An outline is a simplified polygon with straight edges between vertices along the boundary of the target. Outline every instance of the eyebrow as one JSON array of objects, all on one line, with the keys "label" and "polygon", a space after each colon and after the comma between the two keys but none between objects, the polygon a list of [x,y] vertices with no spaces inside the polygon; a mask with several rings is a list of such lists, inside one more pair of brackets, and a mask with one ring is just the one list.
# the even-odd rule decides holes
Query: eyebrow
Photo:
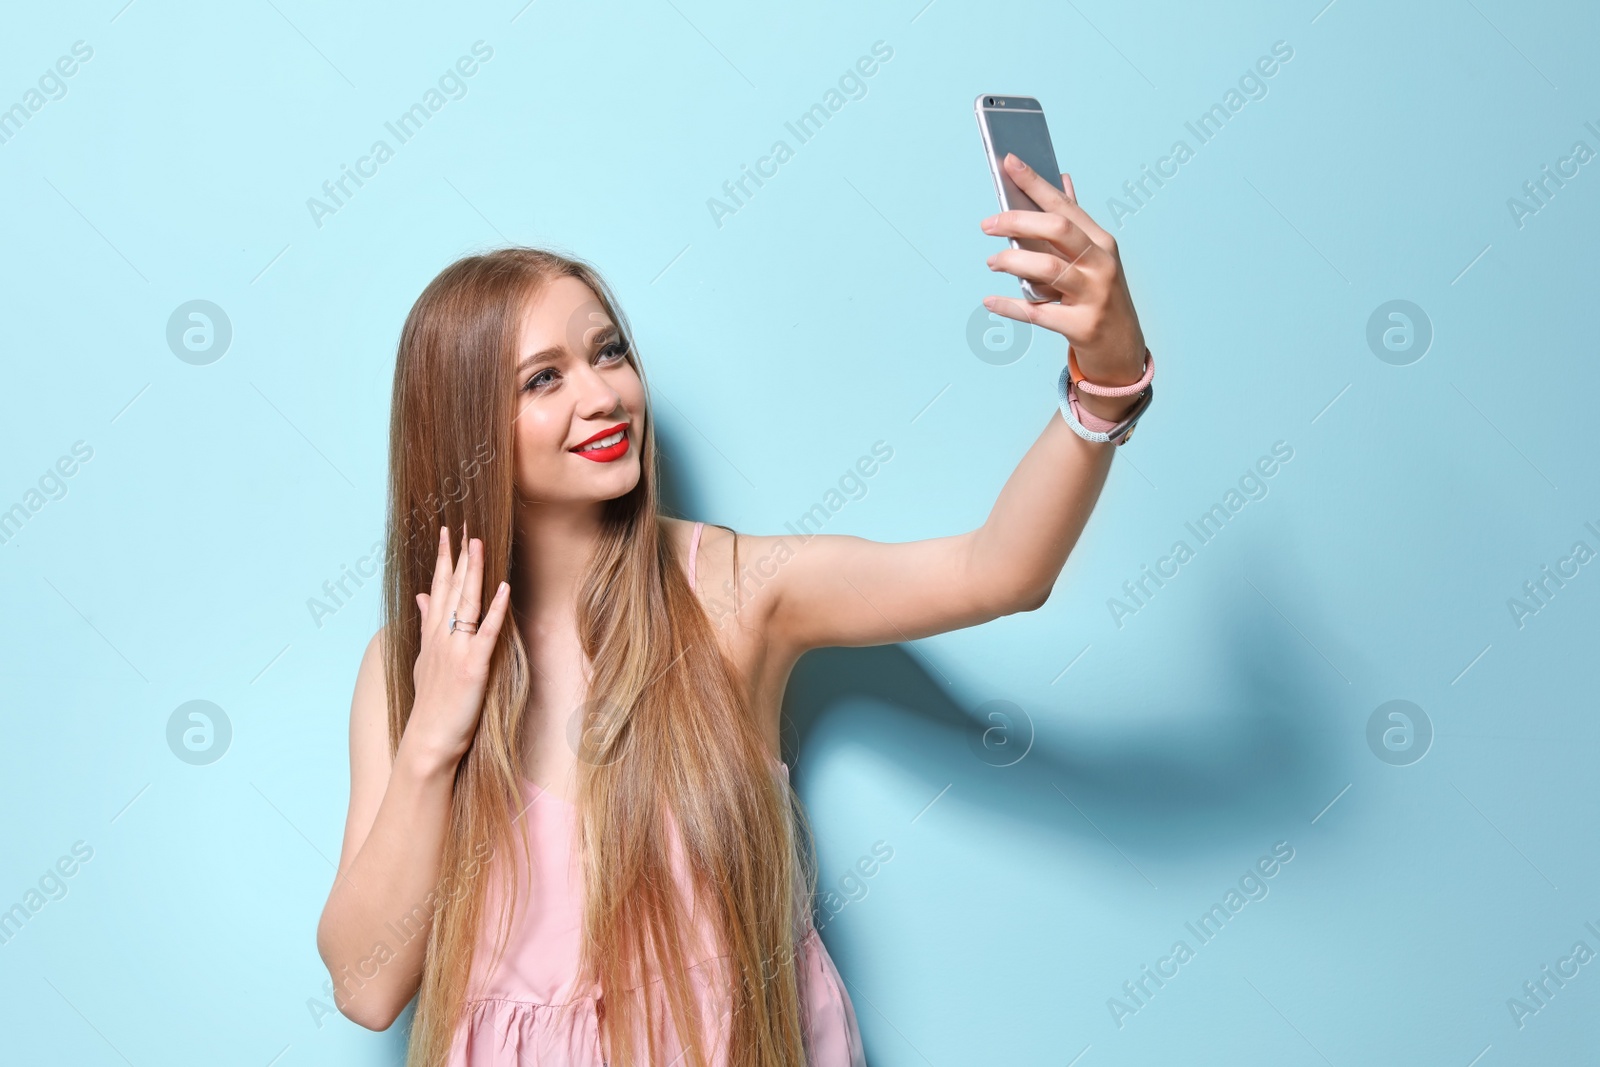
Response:
[{"label": "eyebrow", "polygon": [[[553,361],[561,355],[563,351],[562,347],[558,345],[549,347],[526,357],[519,362],[516,369],[516,373],[520,373],[533,366],[540,363]],[[616,334],[620,333],[615,323],[608,321],[597,333],[595,338],[596,342],[602,342]]]}]

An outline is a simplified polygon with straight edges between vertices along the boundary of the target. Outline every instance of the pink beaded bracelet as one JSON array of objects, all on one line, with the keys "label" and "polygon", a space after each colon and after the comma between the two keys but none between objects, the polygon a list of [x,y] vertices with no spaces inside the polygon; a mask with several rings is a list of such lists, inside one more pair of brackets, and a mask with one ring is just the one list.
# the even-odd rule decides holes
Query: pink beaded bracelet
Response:
[{"label": "pink beaded bracelet", "polygon": [[1133,396],[1143,391],[1152,381],[1154,371],[1153,358],[1147,346],[1145,350],[1145,370],[1140,380],[1131,384],[1117,387],[1097,385],[1085,379],[1077,365],[1074,348],[1069,345],[1068,362],[1073,383],[1078,390],[1089,395],[1115,398]]}]

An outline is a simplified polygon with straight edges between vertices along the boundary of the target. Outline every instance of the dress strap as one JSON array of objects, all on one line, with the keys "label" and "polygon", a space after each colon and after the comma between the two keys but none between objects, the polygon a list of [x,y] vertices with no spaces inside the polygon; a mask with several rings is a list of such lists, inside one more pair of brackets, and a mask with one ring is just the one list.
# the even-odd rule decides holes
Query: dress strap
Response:
[{"label": "dress strap", "polygon": [[704,523],[696,522],[692,532],[688,558],[687,572],[688,580],[692,590],[695,586],[696,564],[698,547]]}]

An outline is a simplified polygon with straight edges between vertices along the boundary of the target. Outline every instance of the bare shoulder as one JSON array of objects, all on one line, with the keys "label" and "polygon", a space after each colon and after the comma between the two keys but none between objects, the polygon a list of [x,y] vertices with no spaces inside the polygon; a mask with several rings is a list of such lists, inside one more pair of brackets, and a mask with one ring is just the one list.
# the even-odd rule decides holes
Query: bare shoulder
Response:
[{"label": "bare shoulder", "polygon": [[692,521],[666,516],[662,516],[660,521],[665,534],[670,544],[678,556],[686,561],[688,549],[694,524]]},{"label": "bare shoulder", "polygon": [[745,533],[707,522],[703,530],[696,559],[696,590],[713,622],[720,629],[763,633],[776,599],[777,582],[783,562],[792,557],[793,539]]},{"label": "bare shoulder", "polygon": [[[771,660],[772,624],[784,581],[793,580],[793,571],[785,565],[796,557],[799,544],[794,536],[755,535],[706,521],[696,553],[694,590],[732,659],[757,671]],[[667,518],[668,536],[672,538],[686,572],[694,522]]]},{"label": "bare shoulder", "polygon": [[355,682],[354,705],[365,706],[375,702],[386,703],[387,690],[385,672],[386,639],[385,628],[381,626],[368,641],[358,665]]},{"label": "bare shoulder", "polygon": [[387,697],[387,686],[385,672],[387,647],[385,628],[380,626],[368,641],[358,666],[355,684],[354,702],[365,707],[375,703],[384,705],[386,711]]},{"label": "bare shoulder", "polygon": [[[783,560],[790,558],[793,539],[748,534],[705,522],[696,555],[694,590],[714,629],[718,643],[748,689],[775,752],[782,691],[794,658],[772,643],[770,622],[776,597],[775,581]],[[668,519],[668,529],[685,565],[694,523]]]}]

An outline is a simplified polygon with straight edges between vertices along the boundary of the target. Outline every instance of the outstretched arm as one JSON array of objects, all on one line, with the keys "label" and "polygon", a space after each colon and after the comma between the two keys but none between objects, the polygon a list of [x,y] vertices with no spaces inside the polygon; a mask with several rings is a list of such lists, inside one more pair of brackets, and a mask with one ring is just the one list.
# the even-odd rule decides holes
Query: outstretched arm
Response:
[{"label": "outstretched arm", "polygon": [[[799,544],[796,538],[755,538],[750,557],[770,559],[759,592],[769,638],[797,652],[816,647],[869,645],[916,639],[1042,606],[1088,519],[1109,471],[1114,446],[1082,440],[1054,410],[1044,429],[1005,484],[983,526],[967,533],[906,543],[880,543],[848,535],[816,535]],[[1143,375],[1145,345],[1114,240],[1078,206],[1069,175],[1062,175],[1065,195],[1011,155],[1005,160],[1015,181],[1043,210],[1002,212],[983,222],[985,233],[1048,241],[1051,253],[1006,248],[989,259],[990,268],[1028,279],[1059,296],[1060,303],[1031,304],[1019,299],[991,297],[984,302],[993,312],[1063,334],[1073,347],[1079,370],[1089,381],[1107,385],[1130,385]],[[1135,399],[1080,396],[1080,406],[1103,419],[1121,419]]]}]

